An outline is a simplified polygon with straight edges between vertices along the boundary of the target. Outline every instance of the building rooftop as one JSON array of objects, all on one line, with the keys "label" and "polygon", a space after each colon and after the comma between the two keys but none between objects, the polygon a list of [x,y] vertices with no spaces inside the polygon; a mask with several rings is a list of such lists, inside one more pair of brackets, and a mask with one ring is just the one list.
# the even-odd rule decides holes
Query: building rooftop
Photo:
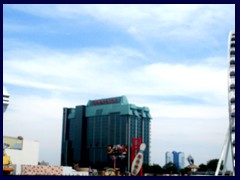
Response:
[{"label": "building rooftop", "polygon": [[146,117],[151,118],[149,111],[149,108],[145,107],[139,107],[133,104],[129,104],[127,99],[126,96],[120,96],[118,97],[114,97],[110,98],[93,100],[89,100],[87,105],[86,112],[86,116],[89,117],[93,116],[106,115],[112,113],[120,113],[120,115],[133,115]]},{"label": "building rooftop", "polygon": [[103,105],[110,104],[119,104],[124,105],[128,104],[128,100],[127,100],[126,96],[118,96],[120,97],[115,97],[103,99],[91,100],[89,100],[87,106]]}]

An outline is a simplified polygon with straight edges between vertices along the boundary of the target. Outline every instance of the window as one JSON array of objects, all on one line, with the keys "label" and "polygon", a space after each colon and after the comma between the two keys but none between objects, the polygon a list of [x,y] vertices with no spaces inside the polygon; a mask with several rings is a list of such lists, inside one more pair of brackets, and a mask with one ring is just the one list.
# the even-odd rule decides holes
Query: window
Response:
[{"label": "window", "polygon": [[235,56],[235,51],[231,51],[230,54],[230,56]]},{"label": "window", "polygon": [[235,60],[231,59],[233,60],[230,60],[230,65],[235,65]]},{"label": "window", "polygon": [[235,90],[235,84],[231,84],[230,87],[231,90]]},{"label": "window", "polygon": [[231,104],[235,103],[235,98],[231,98],[231,101],[230,99]]},{"label": "window", "polygon": [[96,109],[96,116],[101,116],[102,114],[103,109],[102,111],[102,109],[98,109],[97,111]]},{"label": "window", "polygon": [[235,75],[235,71],[231,71],[230,74],[231,77],[234,77]]}]

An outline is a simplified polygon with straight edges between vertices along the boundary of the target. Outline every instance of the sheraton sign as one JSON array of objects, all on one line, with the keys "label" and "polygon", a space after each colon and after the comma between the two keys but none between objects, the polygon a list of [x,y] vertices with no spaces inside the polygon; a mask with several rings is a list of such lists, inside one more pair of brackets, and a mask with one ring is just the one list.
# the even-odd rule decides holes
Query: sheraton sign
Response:
[{"label": "sheraton sign", "polygon": [[105,99],[97,100],[92,101],[92,105],[102,105],[106,104],[119,103],[120,99],[118,98],[113,98],[109,99]]}]

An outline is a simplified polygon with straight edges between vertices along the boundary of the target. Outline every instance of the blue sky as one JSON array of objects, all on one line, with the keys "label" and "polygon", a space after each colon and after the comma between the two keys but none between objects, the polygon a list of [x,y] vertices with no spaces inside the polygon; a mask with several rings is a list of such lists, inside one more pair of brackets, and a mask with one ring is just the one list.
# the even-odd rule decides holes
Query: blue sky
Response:
[{"label": "blue sky", "polygon": [[3,12],[3,83],[11,96],[11,103],[4,118],[4,134],[15,136],[20,135],[27,139],[39,140],[40,144],[40,160],[48,161],[57,166],[60,162],[61,129],[62,123],[62,107],[74,107],[81,104],[87,104],[88,99],[95,99],[126,95],[130,103],[149,107],[152,117],[151,163],[157,163],[164,166],[165,152],[174,150],[184,152],[186,157],[191,154],[195,160],[196,164],[205,163],[212,158],[219,158],[227,129],[228,121],[227,92],[227,44],[229,32],[235,29],[235,5],[189,5],[185,4],[173,5],[162,4],[152,5],[37,5],[16,5],[4,4]]}]

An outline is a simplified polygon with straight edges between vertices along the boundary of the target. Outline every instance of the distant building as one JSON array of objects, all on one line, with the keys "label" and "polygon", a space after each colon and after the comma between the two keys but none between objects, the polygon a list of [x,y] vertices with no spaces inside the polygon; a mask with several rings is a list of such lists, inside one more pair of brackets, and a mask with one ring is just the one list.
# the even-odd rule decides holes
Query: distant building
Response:
[{"label": "distant building", "polygon": [[171,162],[178,168],[176,169],[183,169],[185,166],[185,157],[183,152],[179,152],[173,151],[172,153],[170,152],[166,152],[165,155],[165,163],[167,164]]},{"label": "distant building", "polygon": [[[150,124],[151,116],[148,107],[139,107],[133,104],[129,104],[127,98],[124,96],[95,100],[89,100],[87,106],[83,105],[77,106],[74,108],[63,108],[62,148],[61,159],[61,165],[66,165],[71,166],[75,162],[82,162],[83,164],[87,162],[97,163],[102,162],[107,162],[107,145],[123,144],[128,146],[128,153],[132,144],[132,139],[135,137],[141,137],[143,142],[147,145],[144,154],[144,163],[149,164],[150,158]],[[128,159],[130,159],[130,152],[128,154]]]},{"label": "distant building", "polygon": [[173,154],[170,152],[166,152],[165,155],[165,164],[167,164],[171,162],[172,164],[173,162]]},{"label": "distant building", "polygon": [[179,152],[179,156],[178,154],[179,158],[179,169],[183,169],[185,166],[185,156],[183,152]]}]

